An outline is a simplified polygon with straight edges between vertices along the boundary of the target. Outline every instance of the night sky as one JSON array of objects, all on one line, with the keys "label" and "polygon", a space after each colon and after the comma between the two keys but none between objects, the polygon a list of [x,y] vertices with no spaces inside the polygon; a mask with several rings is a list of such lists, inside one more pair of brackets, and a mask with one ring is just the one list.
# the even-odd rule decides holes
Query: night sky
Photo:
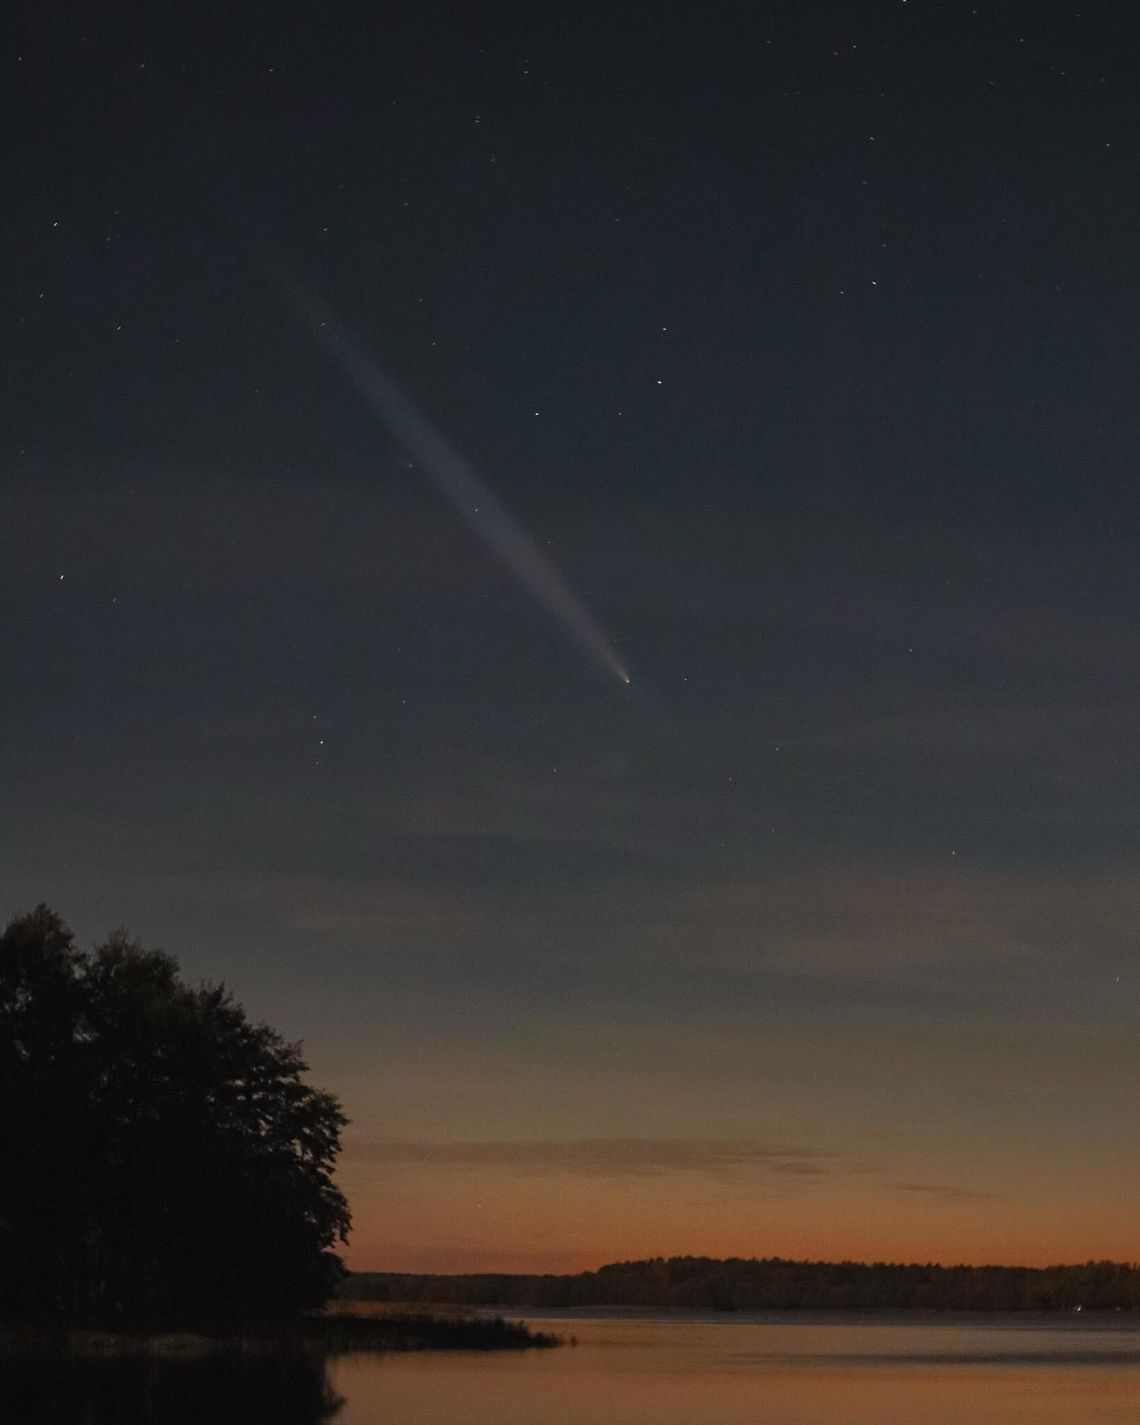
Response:
[{"label": "night sky", "polygon": [[1137,1257],[1140,1162],[1140,682],[1137,665],[1140,402],[1140,22],[1133,2],[787,0],[770,5],[180,4],[95,8],[29,3],[4,59],[11,149],[2,218],[4,335],[0,912],[51,902],[88,946],[118,924],[177,955],[188,978],[224,979],[254,1015],[305,1041],[315,1082],[340,1094],[351,1117],[340,1178],[357,1221],[348,1257],[355,1268],[565,1270],[658,1252],[1025,1262]]}]

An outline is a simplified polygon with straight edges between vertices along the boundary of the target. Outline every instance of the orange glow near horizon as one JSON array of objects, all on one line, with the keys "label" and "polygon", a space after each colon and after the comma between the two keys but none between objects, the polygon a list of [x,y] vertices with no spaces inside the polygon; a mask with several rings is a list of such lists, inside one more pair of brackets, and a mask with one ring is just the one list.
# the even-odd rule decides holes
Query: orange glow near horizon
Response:
[{"label": "orange glow near horizon", "polygon": [[1004,1022],[908,1023],[771,1026],[761,1035],[723,1020],[649,1025],[601,1019],[520,1027],[489,1045],[471,1038],[393,1034],[362,1051],[346,1040],[342,1058],[313,1064],[314,1079],[340,1088],[350,1120],[338,1173],[355,1221],[345,1259],[356,1270],[574,1272],[616,1261],[678,1255],[1045,1266],[1101,1259],[1135,1261],[1140,1145],[1134,1127],[1134,1090],[1120,1069],[1129,1045],[1104,1027],[1095,1054],[1080,1027]]},{"label": "orange glow near horizon", "polygon": [[1033,1194],[990,1198],[885,1187],[868,1173],[862,1181],[812,1181],[806,1189],[774,1190],[768,1182],[712,1181],[687,1172],[643,1177],[592,1178],[556,1173],[527,1177],[487,1168],[424,1172],[401,1170],[386,1187],[375,1182],[374,1170],[347,1166],[342,1181],[354,1209],[355,1225],[346,1261],[354,1270],[397,1270],[448,1273],[499,1271],[518,1273],[578,1272],[614,1261],[673,1255],[1021,1265],[1037,1266],[1104,1258],[1129,1261],[1134,1255],[1135,1205],[1126,1192],[1092,1212],[1069,1183],[1061,1199]]}]

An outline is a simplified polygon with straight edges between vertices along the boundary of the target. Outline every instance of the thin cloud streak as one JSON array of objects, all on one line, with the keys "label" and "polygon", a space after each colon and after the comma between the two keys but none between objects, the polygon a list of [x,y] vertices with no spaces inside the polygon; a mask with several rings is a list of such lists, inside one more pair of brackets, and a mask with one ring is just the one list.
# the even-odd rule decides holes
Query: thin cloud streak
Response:
[{"label": "thin cloud streak", "polygon": [[914,1182],[897,1182],[888,1185],[888,1191],[909,1195],[934,1197],[946,1202],[969,1202],[992,1201],[1000,1199],[1003,1195],[997,1193],[961,1188],[949,1185]]},{"label": "thin cloud streak", "polygon": [[426,1165],[440,1168],[477,1167],[536,1173],[564,1173],[588,1177],[654,1176],[671,1172],[693,1172],[719,1176],[755,1168],[806,1176],[820,1176],[829,1170],[827,1165],[839,1156],[834,1152],[800,1145],[755,1143],[724,1140],[615,1138],[567,1140],[469,1141],[440,1142],[373,1138],[346,1139],[345,1156],[357,1162]]}]

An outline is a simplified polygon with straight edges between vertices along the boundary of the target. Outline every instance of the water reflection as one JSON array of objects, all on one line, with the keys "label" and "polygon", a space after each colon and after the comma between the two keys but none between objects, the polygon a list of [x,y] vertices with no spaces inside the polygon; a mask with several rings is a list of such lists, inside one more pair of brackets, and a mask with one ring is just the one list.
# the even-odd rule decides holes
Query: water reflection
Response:
[{"label": "water reflection", "polygon": [[10,1425],[172,1425],[323,1425],[339,1414],[343,1401],[330,1388],[324,1358],[299,1351],[262,1351],[251,1353],[221,1350],[168,1355],[80,1356],[5,1353],[0,1361],[0,1420]]},{"label": "water reflection", "polygon": [[1021,1319],[928,1324],[839,1320],[829,1323],[800,1318],[796,1321],[532,1319],[532,1324],[576,1337],[579,1345],[546,1352],[391,1356],[382,1362],[347,1355],[330,1363],[331,1377],[348,1402],[336,1425],[688,1425],[985,1425],[1137,1425],[1140,1416],[1140,1322],[1112,1323],[1103,1329],[1060,1330],[1057,1322]]},{"label": "water reflection", "polygon": [[888,1323],[869,1319],[699,1320],[594,1319],[531,1320],[578,1343],[547,1351],[310,1354],[300,1350],[221,1351],[75,1358],[0,1350],[0,1425],[403,1425],[764,1425],[1026,1425],[1136,1425],[1140,1418],[1140,1318],[1096,1322],[1023,1318]]}]

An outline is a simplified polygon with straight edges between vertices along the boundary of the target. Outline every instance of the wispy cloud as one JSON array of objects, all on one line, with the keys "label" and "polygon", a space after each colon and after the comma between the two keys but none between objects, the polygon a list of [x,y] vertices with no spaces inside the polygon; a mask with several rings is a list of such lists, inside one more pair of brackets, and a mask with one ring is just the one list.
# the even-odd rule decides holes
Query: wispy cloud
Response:
[{"label": "wispy cloud", "polygon": [[442,1169],[479,1167],[537,1174],[556,1173],[590,1177],[654,1176],[680,1172],[735,1176],[745,1170],[764,1170],[809,1178],[826,1174],[839,1155],[831,1151],[803,1145],[725,1140],[622,1138],[615,1137],[566,1140],[461,1141],[435,1141],[376,1138],[349,1138],[344,1146],[347,1158],[372,1163],[423,1165]]},{"label": "wispy cloud", "polygon": [[[383,843],[401,873],[357,878],[306,873],[213,876],[214,888],[233,898],[262,904],[290,928],[367,937],[419,931],[429,936],[457,924],[494,926],[550,944],[552,931],[570,958],[590,959],[597,936],[623,936],[630,947],[653,952],[669,963],[691,959],[726,970],[783,971],[848,981],[940,963],[962,966],[1002,963],[1029,965],[1046,958],[1055,971],[1069,957],[1084,967],[1097,946],[1109,954],[1131,950],[1140,916],[1140,889],[1131,864],[1065,874],[989,871],[967,865],[919,863],[888,866],[837,860],[738,869],[732,878],[680,877],[673,884],[628,874],[615,886],[602,885],[601,855],[587,845],[563,847],[505,839],[452,837],[443,848],[429,840],[417,854],[429,867],[415,870],[416,849]],[[511,859],[523,861],[539,885],[522,897],[504,866]]]},{"label": "wispy cloud", "polygon": [[915,1182],[898,1182],[887,1185],[887,1190],[898,1193],[932,1197],[947,1202],[961,1202],[990,1201],[1000,1199],[1001,1194],[958,1187],[950,1185]]}]

